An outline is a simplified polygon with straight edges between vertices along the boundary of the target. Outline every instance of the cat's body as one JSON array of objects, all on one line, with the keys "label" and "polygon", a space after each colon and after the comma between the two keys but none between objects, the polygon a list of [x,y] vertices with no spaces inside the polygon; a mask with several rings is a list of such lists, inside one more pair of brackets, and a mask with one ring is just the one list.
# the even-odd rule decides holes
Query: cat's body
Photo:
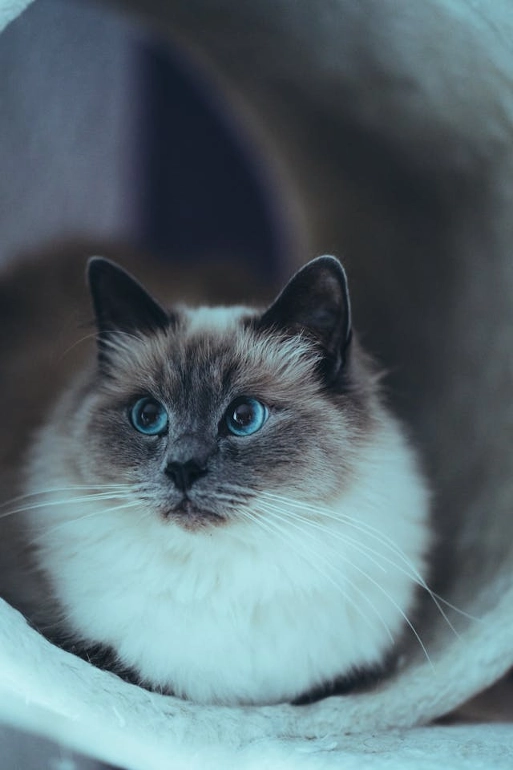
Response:
[{"label": "cat's body", "polygon": [[110,647],[144,684],[204,703],[269,703],[294,699],[356,671],[379,667],[400,636],[413,605],[416,586],[422,583],[429,540],[427,493],[413,453],[397,423],[383,405],[372,369],[352,336],[345,278],[337,261],[326,257],[303,268],[266,313],[241,308],[163,311],[135,282],[106,261],[95,261],[90,270],[99,333],[99,360],[76,376],[54,408],[29,452],[24,493],[37,504],[24,514],[38,566],[50,586],[50,602],[33,608],[38,624],[59,629],[72,642]]}]

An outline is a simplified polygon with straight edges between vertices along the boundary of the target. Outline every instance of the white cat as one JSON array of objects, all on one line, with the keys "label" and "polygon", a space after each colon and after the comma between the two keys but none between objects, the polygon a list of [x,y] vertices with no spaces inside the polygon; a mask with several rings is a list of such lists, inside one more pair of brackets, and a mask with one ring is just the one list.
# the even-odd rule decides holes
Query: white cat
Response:
[{"label": "white cat", "polygon": [[95,257],[88,270],[98,326],[98,361],[76,377],[57,404],[31,450],[26,490],[41,504],[26,513],[38,567],[49,582],[52,597],[39,624],[84,649],[102,647],[113,650],[116,660],[143,684],[202,703],[255,704],[305,700],[345,688],[393,657],[413,606],[417,586],[422,584],[429,541],[428,496],[413,451],[381,400],[375,372],[352,334],[346,276],[338,260],[323,256],[302,268],[265,313],[245,308],[164,311],[131,276],[112,263]]}]

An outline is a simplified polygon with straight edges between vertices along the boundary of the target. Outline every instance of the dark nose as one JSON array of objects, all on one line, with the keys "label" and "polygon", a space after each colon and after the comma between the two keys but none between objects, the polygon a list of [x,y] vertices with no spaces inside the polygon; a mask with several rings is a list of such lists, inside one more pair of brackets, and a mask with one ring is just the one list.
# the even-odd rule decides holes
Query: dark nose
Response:
[{"label": "dark nose", "polygon": [[179,491],[185,492],[201,477],[207,473],[207,468],[204,464],[193,458],[183,462],[170,462],[166,467],[165,472],[172,480]]}]

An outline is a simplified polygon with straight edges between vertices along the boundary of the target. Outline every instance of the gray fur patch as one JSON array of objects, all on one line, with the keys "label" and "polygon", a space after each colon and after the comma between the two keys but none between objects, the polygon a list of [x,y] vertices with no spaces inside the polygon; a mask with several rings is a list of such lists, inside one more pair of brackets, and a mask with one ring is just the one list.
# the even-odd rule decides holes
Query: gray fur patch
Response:
[{"label": "gray fur patch", "polygon": [[[275,491],[313,501],[326,501],[339,494],[351,477],[358,462],[358,447],[369,438],[379,409],[374,378],[354,342],[341,380],[327,387],[319,371],[319,352],[312,342],[299,336],[285,336],[276,332],[256,330],[247,325],[248,309],[214,310],[203,309],[198,311],[183,310],[176,328],[139,336],[114,335],[109,348],[109,376],[91,375],[86,397],[82,385],[69,402],[71,411],[62,414],[62,430],[68,432],[71,417],[80,453],[73,461],[84,481],[123,482],[133,485],[139,496],[157,513],[190,528],[227,522],[247,500],[260,491]],[[270,414],[262,429],[251,436],[232,436],[225,428],[226,409],[239,396],[251,396],[265,404]],[[163,403],[169,415],[169,431],[164,436],[146,436],[134,430],[127,416],[132,403],[147,395]],[[206,457],[206,473],[187,491],[189,516],[181,503],[183,497],[163,471],[170,462],[184,462],[199,452]]]}]

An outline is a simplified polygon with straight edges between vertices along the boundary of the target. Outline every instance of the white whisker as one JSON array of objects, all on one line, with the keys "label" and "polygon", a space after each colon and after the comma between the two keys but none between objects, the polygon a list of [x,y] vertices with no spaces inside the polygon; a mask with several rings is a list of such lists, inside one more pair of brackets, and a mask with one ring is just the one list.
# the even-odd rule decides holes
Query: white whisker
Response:
[{"label": "white whisker", "polygon": [[71,505],[104,500],[112,500],[125,498],[132,499],[125,493],[98,493],[80,497],[70,498],[62,500],[58,499],[53,499],[9,510],[1,514],[0,518],[4,518],[18,513],[22,513],[37,509],[50,508],[54,506]]},{"label": "white whisker", "polygon": [[95,484],[93,485],[74,485],[63,487],[54,487],[40,490],[19,495],[1,503],[0,504],[0,509],[24,499],[41,495],[56,493],[76,491],[91,491],[103,489],[108,490],[115,490],[124,491],[133,489],[132,485],[106,484]]},{"label": "white whisker", "polygon": [[[263,492],[262,497],[279,501],[292,508],[292,512],[297,515],[298,506],[302,511],[314,513],[317,518],[326,518],[341,523],[346,524],[355,530],[375,540],[394,554],[403,562],[407,569],[401,568],[398,564],[379,552],[358,541],[360,547],[367,549],[377,557],[396,568],[411,579],[429,595],[446,623],[456,636],[460,636],[444,609],[439,605],[444,604],[455,612],[472,621],[479,621],[479,619],[456,607],[432,590],[404,552],[391,538],[381,531],[364,522],[357,522],[346,514],[340,513],[335,514],[322,505],[318,506],[301,503],[296,500],[271,493]],[[314,522],[305,515],[304,520],[310,524]],[[330,535],[334,533],[329,529]]]},{"label": "white whisker", "polygon": [[[281,531],[282,540],[300,556],[323,577],[331,583],[337,590],[341,592],[344,598],[371,628],[372,628],[369,618],[364,614],[362,610],[337,581],[331,576],[319,568],[318,560],[319,559],[331,570],[343,577],[343,581],[349,585],[349,587],[356,591],[371,608],[384,627],[391,641],[394,641],[393,636],[388,626],[375,606],[367,595],[357,586],[351,581],[347,575],[333,565],[325,558],[311,548],[307,548],[304,542],[301,546],[310,553],[312,559],[308,559],[305,553],[301,553],[285,536],[286,531],[276,523],[277,513],[261,508],[262,513],[271,515],[272,519],[267,519],[268,525],[272,522],[277,531]],[[291,525],[290,519],[285,522]],[[301,529],[297,525],[295,529]]]},{"label": "white whisker", "polygon": [[[363,553],[363,549],[358,548],[360,544],[343,533],[327,527],[316,521],[314,521],[294,512],[283,511],[283,510],[276,506],[272,505],[269,509],[283,514],[287,517],[291,517],[312,528],[324,533],[329,536],[330,539],[334,538],[353,547],[361,553]],[[370,560],[377,568],[386,573],[387,569],[372,557]]]},{"label": "white whisker", "polygon": [[[286,538],[283,528],[274,521],[266,520],[265,524],[260,517],[250,514],[247,510],[242,513],[245,516],[268,532],[273,535],[278,535],[286,546],[290,548],[322,577],[336,588],[341,593],[344,600],[351,605],[356,612],[361,616],[363,621],[372,629],[370,620],[352,598],[348,596],[341,585],[319,567],[316,559],[317,555],[310,549],[313,559],[308,558],[308,554],[302,552]],[[346,580],[350,587],[355,588],[350,580]]]},{"label": "white whisker", "polygon": [[63,527],[75,524],[84,520],[97,516],[99,516],[119,510],[123,510],[139,506],[138,501],[134,501],[115,506],[104,509],[105,508],[98,509],[78,517],[73,518],[59,523],[45,530],[44,534],[31,540],[30,543],[32,545],[36,544]]},{"label": "white whisker", "polygon": [[[292,515],[306,525],[310,527],[321,531],[325,531],[330,538],[334,538],[352,547],[358,552],[367,557],[376,566],[386,572],[385,568],[379,564],[378,559],[389,565],[402,574],[410,578],[413,582],[426,591],[434,603],[443,618],[457,638],[461,637],[444,610],[439,604],[442,600],[431,590],[426,582],[406,557],[402,553],[398,548],[393,550],[406,564],[411,569],[409,571],[393,560],[371,547],[360,541],[353,538],[345,533],[335,531],[334,529],[325,527],[319,522],[313,520],[294,511]],[[378,541],[387,548],[389,543],[382,543]],[[372,535],[374,539],[378,539],[376,535]]]},{"label": "white whisker", "polygon": [[[368,580],[386,597],[399,613],[413,633],[419,644],[429,664],[433,666],[431,659],[423,642],[417,630],[402,608],[384,588],[370,575],[351,561],[346,556],[341,554],[340,557],[352,568]],[[293,515],[285,511],[281,511],[282,517],[282,521],[288,521],[289,524],[307,535],[310,534],[293,521]],[[368,598],[362,590],[361,596],[368,601]],[[277,510],[268,512],[277,516]],[[375,607],[374,609],[378,616],[381,617]],[[262,511],[265,513],[265,509]]]},{"label": "white whisker", "polygon": [[76,347],[83,342],[93,338],[97,338],[99,332],[95,331],[83,336],[77,340],[67,348],[64,351],[61,355],[59,361],[62,361],[67,354]]},{"label": "white whisker", "polygon": [[93,338],[105,345],[110,343],[111,347],[122,347],[109,339],[113,335],[127,337],[140,341],[141,338],[135,335],[125,331],[112,329],[108,331],[108,337],[103,333],[99,332],[96,330],[82,337],[69,346],[62,354],[60,358],[61,361],[72,350],[83,342]]}]

